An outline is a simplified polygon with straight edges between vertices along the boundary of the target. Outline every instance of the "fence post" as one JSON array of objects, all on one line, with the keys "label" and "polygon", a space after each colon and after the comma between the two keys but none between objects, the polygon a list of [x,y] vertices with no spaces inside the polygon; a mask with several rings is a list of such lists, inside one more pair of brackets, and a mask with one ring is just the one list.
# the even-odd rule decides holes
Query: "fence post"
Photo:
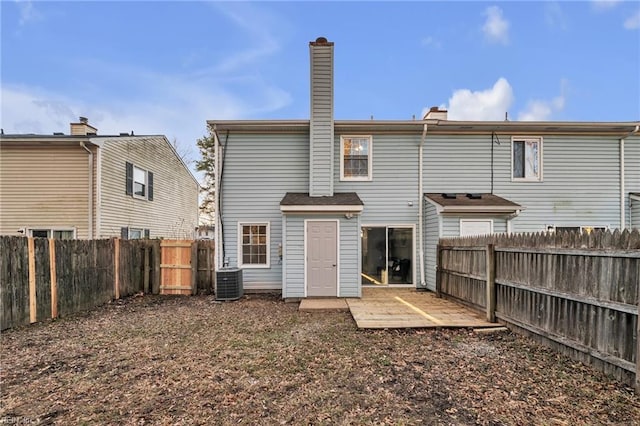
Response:
[{"label": "fence post", "polygon": [[57,307],[57,270],[56,266],[55,245],[55,241],[52,237],[49,240],[50,282],[51,294],[51,318],[53,319],[57,318],[58,314]]},{"label": "fence post", "polygon": [[120,299],[120,293],[119,284],[120,286],[119,278],[120,266],[119,268],[120,258],[120,239],[116,237],[114,240],[114,272],[115,276],[114,281],[114,291],[115,299]]},{"label": "fence post", "polygon": [[160,240],[155,240],[153,248],[153,271],[152,290],[152,294],[159,294],[160,290],[160,275],[161,253],[161,245]]},{"label": "fence post", "polygon": [[149,270],[150,264],[149,253],[149,249],[148,245],[145,245],[144,250],[144,261],[143,284],[143,290],[144,294],[148,294],[149,292],[150,284],[149,286],[150,275]]},{"label": "fence post", "polygon": [[29,294],[29,301],[30,323],[35,323],[37,319],[36,286],[36,277],[35,254],[35,250],[34,241],[33,237],[28,237],[28,272]]},{"label": "fence post", "polygon": [[435,285],[436,289],[436,297],[440,298],[441,296],[441,288],[442,282],[441,284],[442,275],[441,277],[442,259],[442,248],[440,244],[437,245],[436,268],[436,281]]},{"label": "fence post", "polygon": [[191,243],[191,292],[193,296],[197,294],[198,270],[198,241],[196,240]]},{"label": "fence post", "polygon": [[637,339],[636,346],[637,344],[636,351],[636,367],[635,388],[636,394],[640,394],[640,293],[638,296],[639,301],[638,304],[637,331]]},{"label": "fence post", "polygon": [[495,288],[495,249],[493,244],[488,244],[486,247],[486,317],[488,322],[496,323],[495,314],[496,299]]}]

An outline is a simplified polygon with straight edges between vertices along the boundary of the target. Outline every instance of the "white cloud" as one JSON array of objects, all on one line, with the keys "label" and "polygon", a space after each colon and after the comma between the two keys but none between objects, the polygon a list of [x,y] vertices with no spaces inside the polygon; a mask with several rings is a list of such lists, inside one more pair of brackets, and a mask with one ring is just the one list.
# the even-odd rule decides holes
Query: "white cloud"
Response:
[{"label": "white cloud", "polygon": [[510,25],[508,21],[504,19],[502,9],[496,6],[491,6],[486,9],[484,14],[488,17],[487,18],[482,28],[486,40],[493,43],[508,44],[509,40],[509,33],[508,35]]},{"label": "white cloud", "polygon": [[[514,98],[512,87],[506,79],[501,77],[496,82],[491,88],[484,90],[476,91],[472,91],[468,89],[460,89],[455,91],[449,100],[448,105],[448,118],[451,120],[476,120],[480,121],[503,120],[506,112],[508,111],[513,102]],[[422,110],[424,115],[428,109]]]},{"label": "white cloud", "polygon": [[194,159],[198,157],[195,140],[206,134],[206,119],[236,119],[268,114],[291,103],[290,94],[267,81],[253,70],[272,55],[279,47],[275,37],[270,32],[271,24],[266,18],[258,22],[255,7],[214,4],[215,8],[221,8],[249,39],[248,48],[208,67],[187,70],[183,73],[163,73],[129,64],[108,63],[83,58],[72,65],[79,74],[92,75],[91,79],[79,81],[77,89],[49,89],[5,82],[0,87],[0,108],[1,126],[6,133],[33,133],[50,134],[54,132],[69,133],[69,123],[83,116],[88,117],[91,124],[98,128],[98,135],[115,134],[133,131],[137,134],[164,134],[170,140],[177,139],[181,151],[188,151]]},{"label": "white cloud", "polygon": [[432,47],[438,49],[442,47],[442,43],[438,40],[431,36],[427,36],[421,40],[421,45],[428,47]]},{"label": "white cloud", "polygon": [[43,16],[34,6],[32,0],[15,0],[16,4],[20,11],[20,16],[19,25],[22,26],[30,22],[41,20]]},{"label": "white cloud", "polygon": [[518,121],[547,121],[551,119],[553,114],[561,111],[564,109],[566,102],[566,88],[568,84],[566,80],[561,80],[561,94],[548,101],[542,100],[532,100],[527,103],[525,110],[520,112],[518,115]]},{"label": "white cloud", "polygon": [[556,28],[562,30],[567,30],[567,20],[565,15],[559,3],[554,1],[552,2],[545,2],[544,11],[545,21],[548,27],[552,28]]},{"label": "white cloud", "polygon": [[593,0],[591,1],[593,9],[597,11],[603,11],[611,9],[615,7],[620,3],[621,3],[621,0]]},{"label": "white cloud", "polygon": [[[291,102],[290,95],[276,87],[272,87],[259,80],[246,83],[251,93],[244,96],[235,95],[210,79],[192,79],[188,76],[171,76],[132,70],[128,68],[126,72],[127,78],[139,85],[140,93],[135,98],[130,95],[115,98],[109,94],[83,99],[32,87],[3,85],[0,89],[1,102],[0,107],[1,125],[5,133],[29,133],[50,134],[54,132],[69,133],[69,123],[77,120],[79,116],[86,116],[97,129],[99,135],[116,134],[133,131],[137,134],[164,134],[170,140],[177,139],[179,146],[196,158],[195,140],[206,134],[206,119],[221,119],[240,118],[276,110]],[[149,93],[155,94],[150,98]]]},{"label": "white cloud", "polygon": [[287,24],[270,15],[267,11],[249,3],[241,2],[214,2],[209,4],[230,19],[251,41],[251,45],[228,56],[211,69],[203,70],[207,72],[228,73],[242,68],[254,62],[272,55],[280,50],[280,44],[272,32],[272,28],[282,29]]},{"label": "white cloud", "polygon": [[626,19],[624,23],[624,28],[630,30],[632,30],[640,28],[640,10],[637,10],[635,14]]}]

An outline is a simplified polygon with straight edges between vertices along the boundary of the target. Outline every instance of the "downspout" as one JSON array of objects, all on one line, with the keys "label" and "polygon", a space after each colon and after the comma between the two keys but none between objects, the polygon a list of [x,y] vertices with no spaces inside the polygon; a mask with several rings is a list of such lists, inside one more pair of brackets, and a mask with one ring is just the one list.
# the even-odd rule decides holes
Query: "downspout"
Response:
[{"label": "downspout", "polygon": [[512,233],[511,224],[511,220],[518,216],[520,214],[521,210],[516,210],[515,212],[508,216],[507,215],[506,222],[506,228],[507,235],[511,235]]},{"label": "downspout", "polygon": [[219,172],[219,148],[218,150],[219,139],[217,133],[216,126],[214,123],[212,130],[214,141],[214,167],[215,171],[214,196],[214,231],[215,263],[214,267],[216,271],[220,269],[222,262],[220,244],[221,235],[220,228],[219,198],[219,184],[220,180],[218,170]]},{"label": "downspout", "polygon": [[93,230],[93,170],[93,158],[94,154],[85,144],[82,140],[79,145],[86,150],[89,154],[88,159],[89,183],[88,190],[88,210],[89,214],[88,217],[88,239],[93,239],[94,235]]},{"label": "downspout", "polygon": [[640,131],[640,125],[637,125],[635,129],[620,139],[619,142],[620,168],[620,231],[624,230],[626,226],[625,189],[625,139],[630,136],[636,134]]},{"label": "downspout", "polygon": [[425,122],[423,129],[421,140],[419,147],[419,178],[418,187],[419,195],[418,193],[419,207],[418,220],[419,224],[418,229],[420,269],[420,287],[426,287],[424,266],[425,268],[424,253],[423,224],[423,205],[424,201],[423,190],[423,148],[426,138],[428,126]]}]

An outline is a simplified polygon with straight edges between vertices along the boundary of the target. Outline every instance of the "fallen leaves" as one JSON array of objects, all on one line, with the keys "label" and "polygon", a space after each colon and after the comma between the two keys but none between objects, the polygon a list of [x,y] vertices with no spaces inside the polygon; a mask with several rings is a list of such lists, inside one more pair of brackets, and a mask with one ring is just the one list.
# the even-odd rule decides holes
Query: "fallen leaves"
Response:
[{"label": "fallen leaves", "polygon": [[183,297],[137,296],[76,316],[3,332],[0,350],[0,420],[6,423],[19,419],[52,424],[360,424],[478,424],[485,425],[558,424],[632,424],[640,418],[640,398],[628,388],[585,366],[511,333],[485,335],[463,330],[389,330],[359,331],[348,313],[299,313],[296,304],[285,303],[273,295],[250,296],[236,302],[216,303],[211,296]]}]

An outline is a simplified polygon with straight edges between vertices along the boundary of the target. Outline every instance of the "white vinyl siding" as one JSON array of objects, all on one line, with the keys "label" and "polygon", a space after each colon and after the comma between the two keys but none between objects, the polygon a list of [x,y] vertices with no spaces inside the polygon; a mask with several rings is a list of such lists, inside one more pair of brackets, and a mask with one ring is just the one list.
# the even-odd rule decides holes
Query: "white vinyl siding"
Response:
[{"label": "white vinyl siding", "polygon": [[333,192],[333,142],[334,128],[333,115],[334,111],[333,98],[334,83],[333,54],[334,46],[310,46],[311,60],[311,72],[313,76],[311,83],[310,133],[306,135],[308,158],[305,162],[314,166],[307,170],[307,181],[309,185],[304,191],[313,196],[330,196]]},{"label": "white vinyl siding", "polygon": [[[501,145],[494,144],[494,194],[519,204],[525,209],[512,221],[512,232],[537,232],[546,230],[546,225],[571,226],[577,222],[594,226],[618,227],[620,222],[620,190],[619,139],[615,137],[581,136],[544,136],[544,181],[533,185],[528,182],[511,181],[511,136],[500,135]],[[453,136],[427,135],[424,158],[424,192],[440,193],[445,192],[491,192],[491,135],[473,135]],[[640,162],[626,161],[627,181],[632,169],[640,168]],[[627,149],[631,145],[628,138]],[[501,232],[496,227],[493,232]]]},{"label": "white vinyl siding", "polygon": [[640,194],[640,137],[628,137],[624,142],[625,162],[625,188],[624,201],[626,220],[626,226],[631,227],[640,228],[640,200],[630,200],[629,193],[633,193]]},{"label": "white vinyl siding", "polygon": [[[224,235],[224,258],[228,260],[230,267],[239,266],[238,237],[237,222],[251,223],[257,220],[270,223],[270,239],[268,251],[271,260],[269,268],[252,268],[243,270],[243,285],[246,290],[277,290],[282,288],[282,265],[278,260],[278,246],[283,243],[283,257],[286,257],[286,249],[282,239],[283,233],[282,228],[283,218],[279,203],[287,192],[307,192],[309,188],[309,135],[305,134],[270,135],[258,134],[235,134],[231,132],[226,140],[227,150],[220,192],[221,199],[222,231]],[[301,274],[304,267],[300,267]]]},{"label": "white vinyl siding", "polygon": [[[373,134],[371,138],[371,166],[375,176],[374,181],[341,181],[339,173],[339,165],[335,171],[335,192],[356,192],[364,204],[363,212],[358,216],[360,222],[372,226],[383,226],[392,225],[400,227],[414,226],[417,234],[419,203],[422,198],[418,193],[418,152],[421,134],[399,135]],[[420,277],[419,245],[415,244],[413,259],[415,260],[412,270],[416,277]],[[336,135],[335,151],[336,162],[340,159],[340,135]]]},{"label": "white vinyl siding", "polygon": [[[198,204],[199,186],[177,156],[168,141],[163,136],[142,136],[128,137],[93,138],[101,144],[100,166],[101,186],[99,190],[100,238],[121,236],[121,228],[148,229],[152,238],[190,239],[194,237],[198,221]],[[126,163],[132,164],[131,188],[133,189],[134,172],[136,168],[146,172],[145,200],[133,195],[127,195]],[[150,180],[153,173],[153,186]]]}]

